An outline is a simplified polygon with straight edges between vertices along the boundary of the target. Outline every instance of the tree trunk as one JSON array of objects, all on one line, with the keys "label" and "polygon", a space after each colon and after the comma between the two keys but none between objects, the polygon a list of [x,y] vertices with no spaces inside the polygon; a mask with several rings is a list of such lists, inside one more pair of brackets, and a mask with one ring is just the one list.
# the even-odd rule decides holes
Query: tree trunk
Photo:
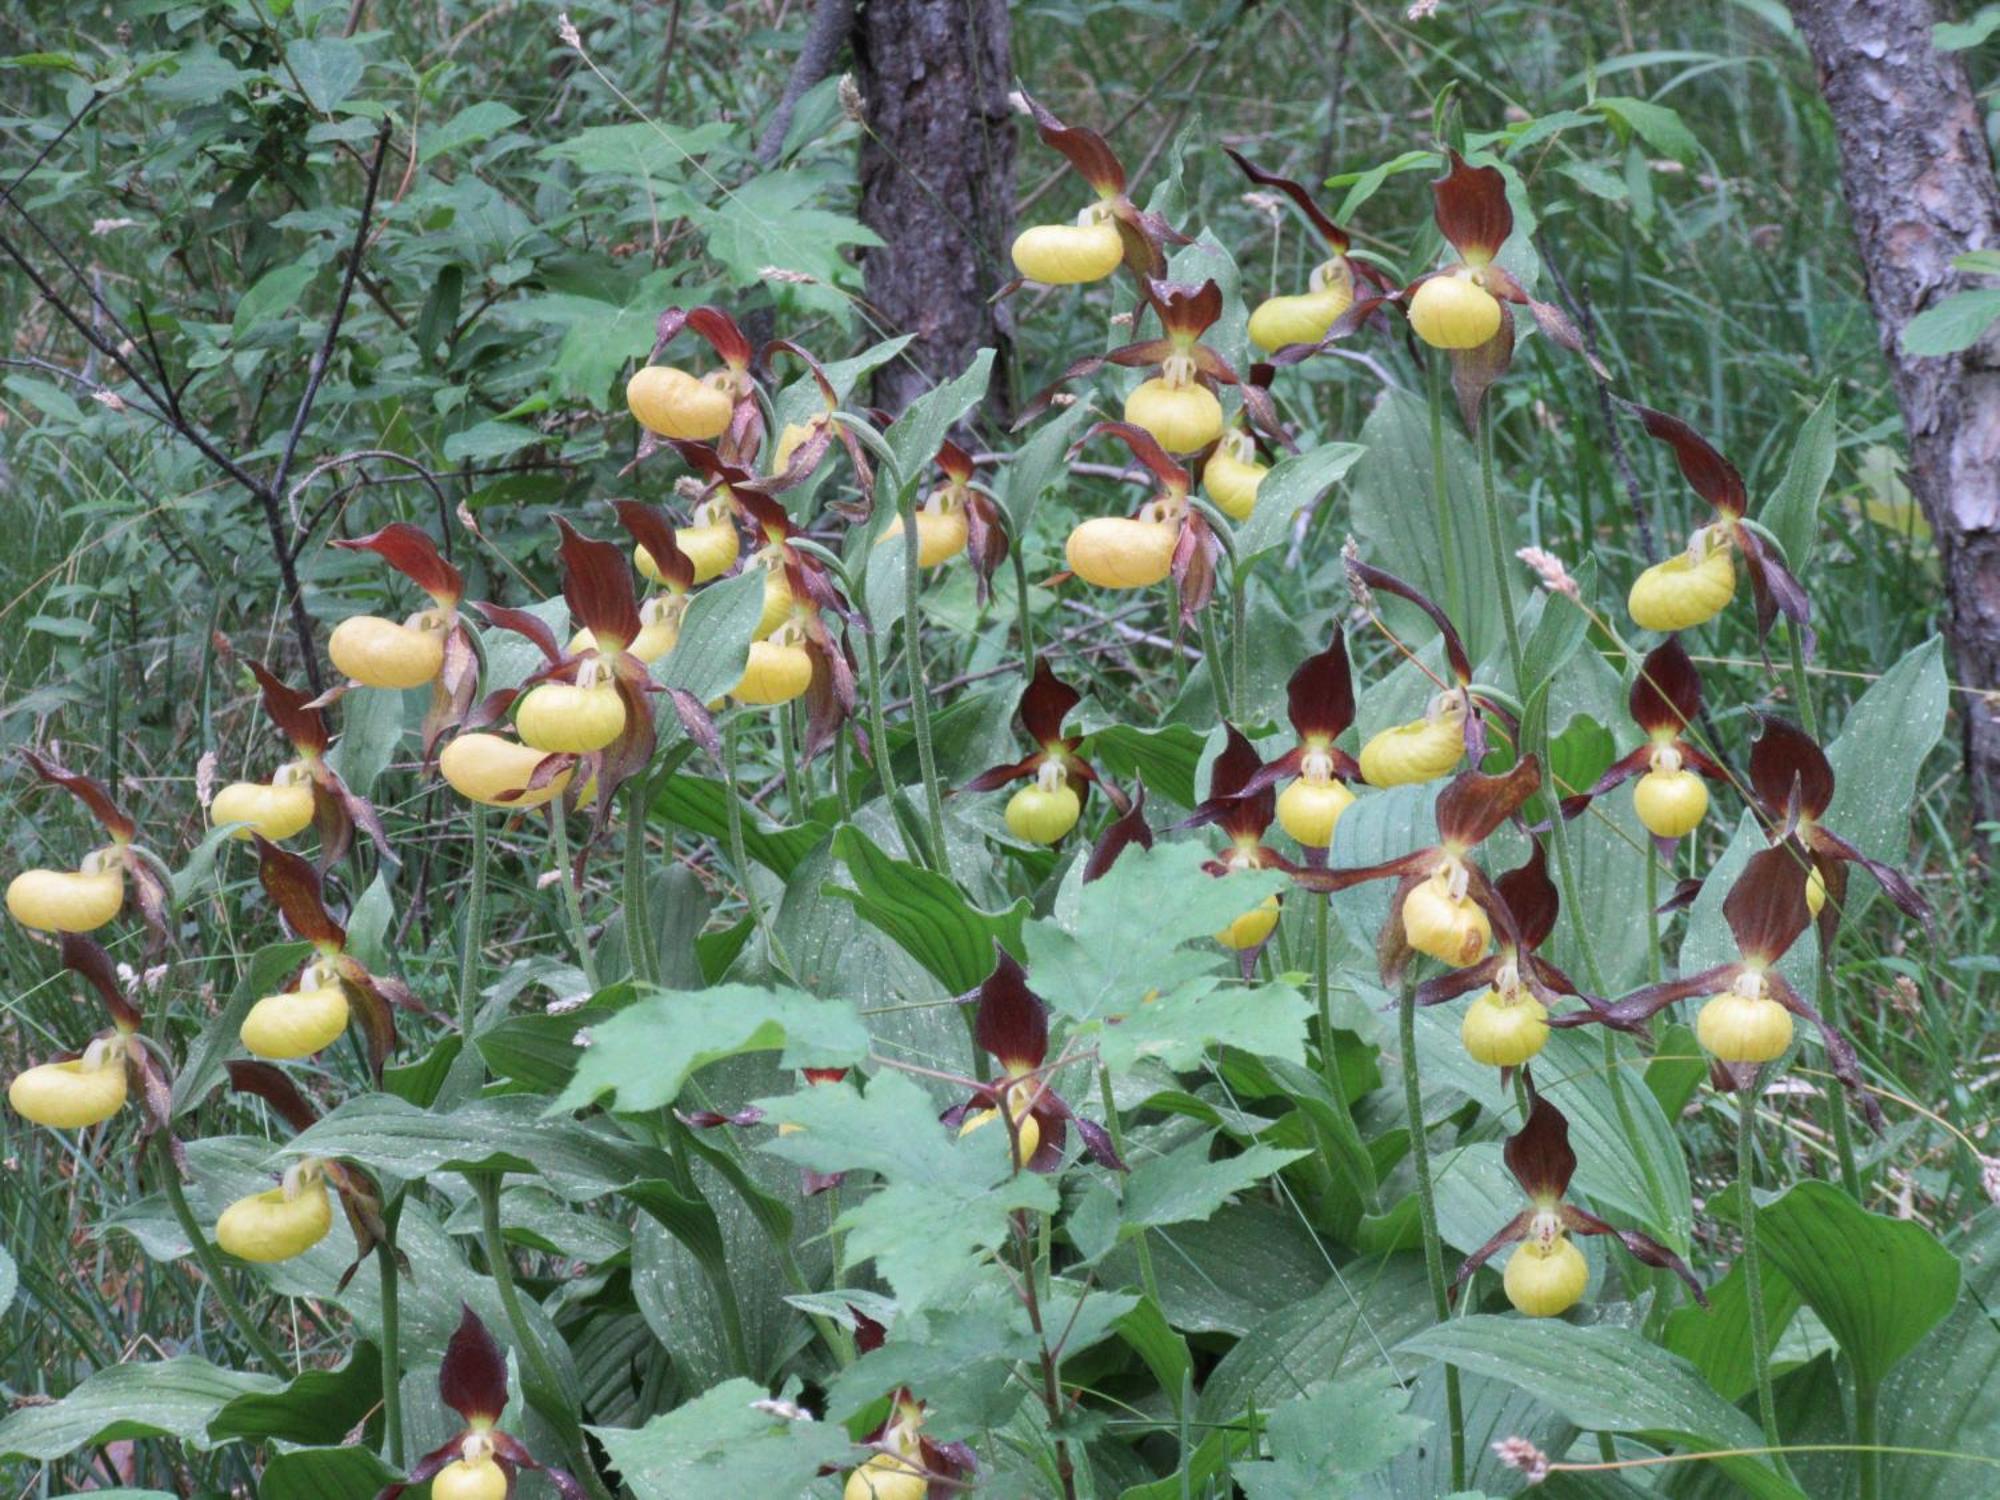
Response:
[{"label": "tree trunk", "polygon": [[[865,0],[855,31],[856,70],[870,132],[860,151],[861,220],[884,241],[862,255],[866,295],[886,335],[915,334],[904,356],[875,375],[875,402],[895,413],[935,384],[964,370],[981,347],[995,347],[1004,366],[1010,335],[1005,307],[989,300],[1008,277],[1005,239],[1012,216],[1015,134],[1009,103],[1010,27],[1006,0]],[[1004,404],[1004,384],[997,378],[989,410]]]},{"label": "tree trunk", "polygon": [[[1971,283],[1949,263],[1956,254],[2000,244],[2000,197],[1980,115],[1959,53],[1939,53],[1931,43],[1936,10],[1930,0],[1791,0],[1792,10],[1815,58],[1840,145],[1843,183],[1885,352],[1890,363],[1909,441],[1912,487],[1940,545],[1949,611],[1948,635],[1959,681],[1990,694],[2000,685],[2000,339],[1993,332],[1961,355],[1918,359],[1901,350],[1901,333],[1917,314]],[[1988,695],[1965,702],[1965,754],[1976,818],[2000,818],[2000,700]]]}]

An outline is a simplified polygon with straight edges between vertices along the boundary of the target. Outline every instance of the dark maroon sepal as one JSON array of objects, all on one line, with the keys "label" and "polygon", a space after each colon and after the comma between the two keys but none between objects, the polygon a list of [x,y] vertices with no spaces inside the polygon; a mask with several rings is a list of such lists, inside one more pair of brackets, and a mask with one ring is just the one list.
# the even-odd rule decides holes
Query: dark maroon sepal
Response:
[{"label": "dark maroon sepal", "polygon": [[1859,1104],[1871,1128],[1878,1134],[1885,1129],[1885,1122],[1879,1101],[1863,1082],[1855,1049],[1846,1036],[1834,1027],[1779,974],[1770,971],[1765,977],[1768,993],[1788,1010],[1812,1024],[1820,1034],[1827,1055],[1829,1069]]},{"label": "dark maroon sepal", "polygon": [[1135,846],[1149,850],[1153,845],[1153,835],[1144,815],[1145,789],[1142,784],[1137,790],[1128,809],[1105,829],[1092,849],[1083,869],[1082,882],[1088,883],[1108,873],[1125,849]]},{"label": "dark maroon sepal", "polygon": [[1441,607],[1412,585],[1394,575],[1354,558],[1348,558],[1346,566],[1350,579],[1369,589],[1384,592],[1403,599],[1423,611],[1440,632],[1455,680],[1462,685],[1472,682],[1473,670],[1469,655],[1455,626]]},{"label": "dark maroon sepal", "polygon": [[1046,1058],[1049,1039],[1049,1020],[1046,1005],[1029,988],[1025,970],[1005,948],[995,943],[995,968],[979,989],[974,1036],[979,1046],[1010,1070],[1029,1071],[1041,1067]]},{"label": "dark maroon sepal", "polygon": [[1503,1161],[1529,1198],[1540,1203],[1561,1198],[1566,1192],[1578,1162],[1568,1140],[1569,1128],[1566,1116],[1543,1096],[1535,1095],[1527,1120],[1520,1131],[1508,1137],[1503,1147]]},{"label": "dark maroon sepal", "polygon": [[270,1063],[247,1059],[230,1059],[225,1065],[231,1090],[261,1099],[296,1132],[303,1132],[317,1122],[319,1114],[317,1110],[303,1095],[290,1075]]},{"label": "dark maroon sepal", "polygon": [[1681,734],[1700,713],[1702,700],[1700,678],[1695,666],[1676,634],[1671,635],[1644,659],[1628,699],[1630,713],[1635,722],[1650,735]]},{"label": "dark maroon sepal", "polygon": [[1126,188],[1125,171],[1116,154],[1102,136],[1087,128],[1068,126],[1021,89],[1018,95],[1027,107],[1043,143],[1062,154],[1091,187],[1103,197],[1122,195]]},{"label": "dark maroon sepal", "polygon": [[716,307],[704,305],[691,309],[671,307],[661,314],[656,325],[656,341],[649,358],[656,361],[685,327],[691,330],[708,342],[725,364],[736,370],[746,370],[752,362],[754,347],[742,330],[727,313]]},{"label": "dark maroon sepal", "polygon": [[1711,995],[1728,986],[1740,970],[1740,963],[1727,963],[1681,978],[1646,986],[1606,1005],[1593,1005],[1589,1010],[1551,1015],[1547,1023],[1553,1028],[1570,1028],[1596,1022],[1633,1034],[1643,1034],[1645,1023],[1666,1006],[1688,998]]},{"label": "dark maroon sepal", "polygon": [[573,620],[587,626],[599,640],[617,640],[623,648],[637,638],[641,628],[629,566],[622,550],[610,543],[582,536],[562,517],[555,518],[561,537],[559,548],[564,592]]},{"label": "dark maroon sepal", "polygon": [[63,965],[89,983],[97,993],[114,1023],[124,1030],[136,1030],[141,1024],[141,1013],[124,992],[107,951],[94,939],[84,934],[66,931],[61,938],[60,952]]},{"label": "dark maroon sepal", "polygon": [[473,607],[490,626],[521,635],[535,645],[551,665],[561,662],[564,658],[563,650],[546,621],[525,610],[495,605],[485,601],[475,601]]},{"label": "dark maroon sepal", "polygon": [[1473,769],[1460,772],[1439,796],[1436,807],[1436,819],[1442,843],[1468,850],[1479,844],[1518,810],[1541,785],[1540,759],[1529,754],[1508,771],[1494,776]]},{"label": "dark maroon sepal", "polygon": [[1497,166],[1472,167],[1454,150],[1448,153],[1448,173],[1432,182],[1436,222],[1442,234],[1468,264],[1483,265],[1497,256],[1513,229],[1513,213],[1507,198],[1505,176]]},{"label": "dark maroon sepal", "polygon": [[1524,864],[1499,876],[1494,883],[1501,901],[1512,915],[1522,946],[1529,950],[1538,949],[1554,930],[1559,913],[1559,892],[1548,874],[1545,848],[1539,840],[1531,839],[1531,853]]},{"label": "dark maroon sepal", "polygon": [[1049,665],[1047,657],[1042,655],[1037,661],[1035,673],[1019,699],[1017,711],[1019,723],[1031,743],[1039,750],[1061,741],[1064,722],[1083,697],[1078,689],[1056,677]]},{"label": "dark maroon sepal", "polygon": [[1180,343],[1198,341],[1201,335],[1220,318],[1223,308],[1223,295],[1217,282],[1212,278],[1199,284],[1169,282],[1146,277],[1144,284],[1146,296],[1169,337]]},{"label": "dark maroon sepal", "polygon": [[331,744],[331,736],[324,714],[311,706],[309,696],[282,683],[260,661],[248,660],[246,664],[260,685],[267,716],[300,753],[323,754]]},{"label": "dark maroon sepal", "polygon": [[1451,1001],[1492,983],[1503,961],[1500,955],[1494,954],[1467,968],[1447,970],[1419,984],[1413,996],[1415,1006],[1424,1008]]},{"label": "dark maroon sepal", "polygon": [[333,546],[350,550],[367,550],[376,553],[445,608],[454,607],[463,594],[464,586],[461,572],[443,557],[427,532],[407,522],[396,522],[367,535],[351,539],[334,539]]},{"label": "dark maroon sepal", "polygon": [[507,1371],[505,1353],[470,1306],[462,1303],[462,1319],[449,1342],[439,1371],[439,1393],[443,1402],[470,1423],[496,1423],[507,1404]]},{"label": "dark maroon sepal", "polygon": [[1671,446],[1681,473],[1693,489],[1729,520],[1739,520],[1747,511],[1747,491],[1738,469],[1686,422],[1660,411],[1634,403],[1624,403],[1639,418],[1649,435]]},{"label": "dark maroon sepal", "polygon": [[886,1339],[886,1327],[850,1303],[849,1311],[854,1320],[855,1345],[860,1354],[871,1353],[883,1347]]},{"label": "dark maroon sepal", "polygon": [[619,499],[612,503],[621,523],[637,544],[645,548],[669,587],[678,592],[694,587],[694,566],[678,547],[674,526],[663,510],[634,499]]},{"label": "dark maroon sepal", "polygon": [[1336,254],[1344,257],[1350,246],[1349,237],[1319,206],[1305,187],[1297,181],[1261,169],[1236,150],[1225,146],[1224,152],[1247,178],[1258,185],[1276,189],[1292,201]]},{"label": "dark maroon sepal", "polygon": [[316,945],[344,946],[345,930],[328,912],[324,903],[321,877],[309,861],[253,834],[253,841],[259,857],[259,882],[295,936]]},{"label": "dark maroon sepal", "polygon": [[1811,918],[1806,896],[1807,877],[1812,863],[1808,852],[1797,840],[1790,839],[1752,855],[1724,900],[1723,911],[1740,952],[1746,960],[1768,966],[1777,962],[1805,930]]},{"label": "dark maroon sepal", "polygon": [[1343,634],[1336,626],[1328,649],[1307,658],[1288,679],[1287,690],[1290,723],[1301,737],[1312,737],[1330,742],[1346,731],[1354,720],[1355,702],[1350,662]]},{"label": "dark maroon sepal", "polygon": [[1113,436],[1123,441],[1133,454],[1154,476],[1166,491],[1183,495],[1191,488],[1192,477],[1189,471],[1168,455],[1151,433],[1135,425],[1121,421],[1101,421],[1085,432],[1072,446],[1072,452],[1078,451],[1089,441],[1100,436]]}]

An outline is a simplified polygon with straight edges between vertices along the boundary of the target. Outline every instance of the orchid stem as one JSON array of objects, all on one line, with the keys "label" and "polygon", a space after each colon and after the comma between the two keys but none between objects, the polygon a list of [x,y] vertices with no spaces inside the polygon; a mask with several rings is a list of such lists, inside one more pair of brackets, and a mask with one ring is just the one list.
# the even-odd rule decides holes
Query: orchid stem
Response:
[{"label": "orchid stem", "polygon": [[[743,801],[739,788],[737,747],[740,719],[739,715],[731,718],[723,731],[724,771],[727,784],[727,817],[731,859],[753,924],[764,937],[770,961],[782,972],[789,973],[789,964],[761,901],[755,891],[745,837]],[[878,747],[878,757],[884,752]]]},{"label": "orchid stem", "polygon": [[474,1041],[479,991],[480,951],[485,929],[487,890],[490,859],[490,841],[487,810],[483,805],[475,803],[471,807],[472,855],[469,887],[465,904],[465,923],[462,940],[457,990],[457,1017],[463,1048],[477,1057]]},{"label": "orchid stem", "polygon": [[894,777],[887,727],[879,648],[876,631],[871,620],[860,628],[867,670],[873,740],[873,761],[879,786],[892,811],[891,821],[896,828],[910,862],[924,867],[930,864],[920,838],[915,835],[913,817],[909,814],[903,790]]},{"label": "orchid stem", "polygon": [[626,838],[623,871],[624,932],[631,976],[635,982],[651,985],[658,983],[657,959],[652,950],[652,915],[645,873],[645,844],[649,775],[643,771],[628,783],[625,794]]},{"label": "orchid stem", "polygon": [[[1761,1425],[1767,1443],[1775,1449],[1782,1447],[1770,1368],[1767,1323],[1756,1238],[1756,1208],[1753,1185],[1756,1106],[1763,1076],[1761,1067],[1756,1070],[1748,1086],[1740,1090],[1739,1130],[1737,1148],[1737,1183],[1743,1248],[1742,1253],[1752,1358]],[[1773,1456],[1781,1473],[1791,1477],[1781,1452]]]},{"label": "orchid stem", "polygon": [[1028,582],[1020,545],[1017,539],[1010,549],[1010,558],[1015,581],[1017,606],[1018,630],[1021,643],[1023,682],[1032,682],[1037,662]]},{"label": "orchid stem", "polygon": [[1222,649],[1213,604],[1203,608],[1200,619],[1203,654],[1209,670],[1217,712],[1220,717],[1233,720],[1235,716],[1230,686],[1225,677]]},{"label": "orchid stem", "polygon": [[[1431,1171],[1416,1046],[1414,987],[1406,978],[1399,999],[1399,1037],[1407,1114],[1425,1259],[1437,1322],[1441,1324],[1449,1319],[1450,1307]],[[1466,1489],[1466,1436],[1459,1374],[1455,1367],[1446,1363],[1444,1375],[1451,1451],[1451,1487],[1454,1492]]]},{"label": "orchid stem", "polygon": [[[1125,1140],[1108,1067],[1099,1065],[1100,1096],[1113,1146],[1121,1160],[1127,1160]],[[1143,1226],[1133,1240],[1143,1290],[1157,1308],[1164,1311],[1146,1233]]]},{"label": "orchid stem", "polygon": [[903,525],[906,594],[904,617],[906,667],[911,697],[911,713],[925,790],[929,832],[935,855],[935,870],[949,876],[951,865],[942,814],[942,800],[932,737],[928,689],[923,666],[920,552],[913,487],[905,485],[899,492],[899,511]]},{"label": "orchid stem", "polygon": [[402,1400],[401,1402],[399,1270],[393,1241],[404,1201],[400,1190],[384,1210],[385,1237],[373,1247],[379,1276],[381,1307],[381,1337],[380,1360],[384,1422],[384,1443],[388,1459],[395,1468],[402,1469],[405,1459]]},{"label": "orchid stem", "polygon": [[1425,361],[1428,379],[1429,423],[1434,508],[1447,614],[1455,620],[1464,618],[1453,531],[1446,463],[1443,446],[1444,430],[1444,367],[1446,358],[1441,350],[1428,350]]},{"label": "orchid stem", "polygon": [[[1320,1035],[1321,1067],[1333,1107],[1345,1124],[1354,1143],[1361,1143],[1359,1129],[1342,1083],[1331,1012],[1330,953],[1330,895],[1308,895],[1314,906],[1316,994]],[[1371,1173],[1365,1176],[1351,1169],[1347,1172],[1368,1212],[1379,1212],[1379,1191]],[[1344,1163],[1348,1153],[1342,1152]]]},{"label": "orchid stem", "polygon": [[549,803],[552,850],[563,895],[564,907],[572,935],[573,944],[588,988],[594,995],[598,988],[596,965],[582,911],[580,894],[572,872],[565,814],[559,797]]},{"label": "orchid stem", "polygon": [[251,1318],[228,1284],[225,1267],[194,1216],[183,1190],[169,1135],[163,1130],[154,1136],[162,1177],[162,1185],[176,1219],[206,1277],[217,1303],[259,1360],[274,1374],[288,1377],[294,1370]]},{"label": "orchid stem", "polygon": [[1232,569],[1231,610],[1232,681],[1234,694],[1234,712],[1240,718],[1245,712],[1248,693],[1247,596],[1247,578],[1244,568],[1236,567]]},{"label": "orchid stem", "polygon": [[563,1401],[562,1384],[529,1323],[514,1279],[500,1219],[501,1174],[492,1170],[465,1173],[480,1201],[483,1243],[489,1270],[517,1347],[539,1390],[529,1398],[562,1436],[576,1474],[595,1500],[612,1500],[592,1461],[578,1415]]}]

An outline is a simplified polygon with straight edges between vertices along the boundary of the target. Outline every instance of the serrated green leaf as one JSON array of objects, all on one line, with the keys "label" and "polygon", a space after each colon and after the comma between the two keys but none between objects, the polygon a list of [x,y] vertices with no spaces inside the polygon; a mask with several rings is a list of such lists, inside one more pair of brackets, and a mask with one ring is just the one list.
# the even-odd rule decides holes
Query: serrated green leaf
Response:
[{"label": "serrated green leaf", "polygon": [[1953,293],[1913,318],[1903,329],[1900,345],[1907,354],[1919,357],[1942,357],[1963,351],[1979,341],[2000,317],[2000,288],[1976,288]]},{"label": "serrated green leaf", "polygon": [[805,1492],[821,1468],[863,1458],[841,1427],[831,1423],[787,1420],[760,1408],[770,1393],[750,1380],[735,1378],[634,1429],[593,1427],[588,1430],[602,1443],[610,1461],[634,1493],[649,1495],[790,1496]]},{"label": "serrated green leaf", "polygon": [[726,985],[705,991],[652,993],[592,1028],[592,1039],[567,1087],[551,1107],[558,1111],[579,1109],[614,1094],[607,1107],[627,1112],[652,1110],[673,1102],[692,1073],[716,1061],[748,1052],[779,1051],[785,1067],[846,1067],[860,1063],[868,1055],[869,1035],[851,1005],[812,997],[793,990]]},{"label": "serrated green leaf", "polygon": [[1266,1430],[1271,1459],[1237,1466],[1233,1473],[1247,1500],[1337,1500],[1362,1493],[1359,1487],[1367,1475],[1410,1447],[1429,1424],[1406,1411],[1410,1394],[1387,1368],[1327,1383],[1313,1394],[1287,1401],[1270,1414]]},{"label": "serrated green leaf", "polygon": [[1123,1216],[1126,1233],[1138,1233],[1149,1227],[1207,1219],[1236,1195],[1309,1152],[1254,1145],[1234,1155],[1211,1161],[1211,1150],[1217,1131],[1208,1131],[1170,1153],[1138,1163],[1124,1184]]}]

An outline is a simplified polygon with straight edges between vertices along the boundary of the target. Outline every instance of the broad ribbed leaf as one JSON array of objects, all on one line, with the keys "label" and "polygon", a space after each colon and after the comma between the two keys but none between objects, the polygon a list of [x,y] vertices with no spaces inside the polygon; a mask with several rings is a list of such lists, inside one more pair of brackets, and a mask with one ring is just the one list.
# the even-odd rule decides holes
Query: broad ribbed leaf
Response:
[{"label": "broad ribbed leaf", "polygon": [[66,1396],[50,1404],[17,1408],[0,1422],[0,1457],[49,1462],[84,1447],[124,1439],[165,1436],[202,1450],[214,1446],[209,1424],[234,1400],[251,1393],[270,1394],[280,1391],[284,1383],[271,1375],[223,1369],[193,1355],[160,1362],[133,1362],[108,1366],[92,1374]]},{"label": "broad ribbed leaf", "polygon": [[862,917],[888,935],[954,994],[962,994],[980,985],[993,970],[995,941],[1018,955],[1022,950],[1021,928],[1030,906],[1023,897],[1002,913],[988,913],[970,905],[954,883],[930,871],[885,854],[860,829],[848,824],[835,832],[833,850],[844,863],[855,888],[833,887],[830,893],[851,902]]},{"label": "broad ribbed leaf", "polygon": [[1288,544],[1294,517],[1352,470],[1365,451],[1361,444],[1332,441],[1285,457],[1271,467],[1258,487],[1255,506],[1250,517],[1234,530],[1238,568],[1244,567],[1263,554]]},{"label": "broad ribbed leaf", "polygon": [[651,676],[665,687],[686,691],[705,704],[729,692],[741,680],[748,657],[751,637],[763,607],[765,570],[751,566],[733,577],[718,580],[697,591],[690,600],[675,647],[655,664]]}]

